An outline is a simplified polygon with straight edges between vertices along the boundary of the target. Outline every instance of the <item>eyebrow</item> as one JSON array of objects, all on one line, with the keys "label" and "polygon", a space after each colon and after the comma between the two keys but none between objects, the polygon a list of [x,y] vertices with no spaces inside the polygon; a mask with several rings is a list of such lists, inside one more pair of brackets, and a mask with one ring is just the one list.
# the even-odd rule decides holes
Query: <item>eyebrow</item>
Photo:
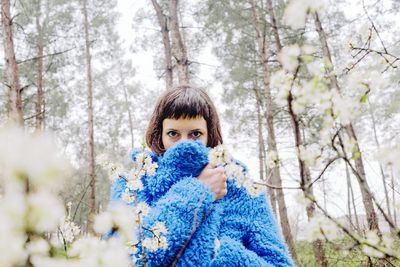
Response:
[{"label": "eyebrow", "polygon": [[[203,131],[205,130],[201,128],[197,128],[192,130],[191,131],[191,132],[196,131]],[[165,130],[170,131],[170,130],[179,131],[177,129],[173,128],[168,128]]]}]

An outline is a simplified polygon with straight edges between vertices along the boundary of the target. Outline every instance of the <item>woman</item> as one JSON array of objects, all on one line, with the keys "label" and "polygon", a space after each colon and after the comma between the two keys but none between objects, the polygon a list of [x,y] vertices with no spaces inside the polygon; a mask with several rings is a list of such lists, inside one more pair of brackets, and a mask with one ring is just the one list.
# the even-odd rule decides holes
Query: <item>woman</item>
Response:
[{"label": "woman", "polygon": [[[160,266],[294,266],[269,207],[265,194],[254,197],[247,192],[246,188],[235,185],[235,177],[226,177],[223,167],[212,166],[208,161],[208,150],[223,143],[218,116],[214,105],[205,91],[187,86],[180,86],[166,92],[159,98],[149,124],[146,136],[146,143],[152,151],[151,156],[158,166],[155,176],[142,176],[143,188],[137,196],[138,201],[144,201],[151,206],[149,214],[143,218],[143,238],[155,236],[150,229],[160,222],[164,222],[167,230],[165,234],[167,245],[157,248],[145,248],[144,253],[140,244],[137,256],[139,265]],[[117,201],[121,198],[126,186],[125,179],[119,179],[112,188],[112,201]],[[242,164],[237,162],[245,173],[247,168]],[[136,160],[137,151],[131,157]]]}]

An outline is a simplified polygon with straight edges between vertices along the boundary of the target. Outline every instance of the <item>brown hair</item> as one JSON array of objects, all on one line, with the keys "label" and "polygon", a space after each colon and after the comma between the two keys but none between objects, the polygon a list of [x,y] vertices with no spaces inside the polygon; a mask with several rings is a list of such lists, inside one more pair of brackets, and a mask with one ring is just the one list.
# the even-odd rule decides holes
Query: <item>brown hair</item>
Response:
[{"label": "brown hair", "polygon": [[166,91],[159,97],[149,123],[146,133],[146,142],[152,151],[158,154],[163,154],[165,150],[162,140],[162,124],[164,119],[196,118],[198,116],[203,116],[207,123],[208,137],[207,147],[213,147],[223,143],[218,115],[215,107],[212,101],[206,92],[202,89],[193,87],[189,85],[181,85]]}]

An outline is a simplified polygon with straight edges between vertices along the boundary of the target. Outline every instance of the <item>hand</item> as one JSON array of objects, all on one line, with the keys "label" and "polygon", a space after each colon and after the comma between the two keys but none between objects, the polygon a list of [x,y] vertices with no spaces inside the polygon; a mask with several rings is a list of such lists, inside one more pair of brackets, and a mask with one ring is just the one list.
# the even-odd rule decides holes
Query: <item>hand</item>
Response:
[{"label": "hand", "polygon": [[212,192],[215,193],[215,200],[217,200],[223,198],[227,193],[227,178],[225,174],[224,169],[223,167],[219,167],[215,168],[211,164],[207,164],[206,166],[201,172],[197,179],[204,184],[209,187]]}]

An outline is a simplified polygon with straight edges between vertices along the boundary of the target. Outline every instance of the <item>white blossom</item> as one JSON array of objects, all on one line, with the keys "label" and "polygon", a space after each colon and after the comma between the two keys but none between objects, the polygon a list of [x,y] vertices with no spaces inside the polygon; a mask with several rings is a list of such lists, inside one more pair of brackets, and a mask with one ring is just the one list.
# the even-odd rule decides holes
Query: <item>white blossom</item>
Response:
[{"label": "white blossom", "polygon": [[283,47],[279,55],[279,59],[284,69],[288,70],[290,72],[294,72],[297,67],[299,63],[299,59],[297,58],[300,56],[301,52],[300,47],[296,44],[295,44]]},{"label": "white blossom", "polygon": [[54,231],[58,225],[59,221],[64,215],[64,209],[61,201],[52,194],[46,191],[42,191],[33,193],[28,196],[28,207],[29,213],[27,217],[29,228],[34,230],[38,232],[45,232]]},{"label": "white blossom", "polygon": [[280,106],[285,107],[287,106],[287,102],[293,79],[293,74],[290,73],[282,69],[273,73],[272,73],[271,77],[270,86],[278,91],[275,102]]},{"label": "white blossom", "polygon": [[49,243],[45,240],[41,238],[39,238],[30,241],[27,246],[27,252],[31,255],[42,255],[44,256],[48,255],[48,254],[50,247]]},{"label": "white blossom", "polygon": [[154,236],[153,238],[145,238],[142,242],[142,246],[151,251],[156,251],[160,249],[167,249],[168,245],[168,244],[167,240],[165,236],[161,236],[161,237]]},{"label": "white blossom", "polygon": [[350,124],[360,113],[361,106],[360,105],[360,101],[355,99],[348,96],[344,96],[340,95],[336,92],[335,92],[332,97],[334,114],[339,118],[340,122],[344,125]]},{"label": "white blossom", "polygon": [[70,251],[69,252],[69,256],[75,257],[79,257],[79,263],[83,266],[98,266],[104,267],[125,266],[129,266],[130,262],[128,250],[123,242],[119,239],[113,238],[107,241],[101,240],[97,238],[88,236],[88,237],[83,238],[74,243]]},{"label": "white blossom", "polygon": [[110,212],[108,211],[98,214],[95,218],[93,228],[97,233],[102,234],[106,233],[108,230],[112,229],[113,223],[112,216]]},{"label": "white blossom", "polygon": [[322,239],[326,238],[331,241],[338,237],[339,233],[339,229],[338,228],[332,221],[325,217],[320,215],[314,215],[308,223],[307,230],[306,234],[307,238],[310,242],[315,240],[318,239]]},{"label": "white blossom", "polygon": [[142,216],[146,216],[149,212],[150,210],[150,206],[147,203],[143,202],[141,202],[135,207],[136,209],[136,213],[139,214],[139,212]]},{"label": "white blossom", "polygon": [[21,266],[25,263],[28,254],[25,249],[26,236],[22,233],[17,233],[13,232],[12,222],[7,221],[7,218],[2,217],[0,221],[0,232],[1,236],[0,241],[0,266],[4,267]]},{"label": "white blossom", "polygon": [[299,146],[299,155],[300,159],[304,161],[307,166],[314,167],[316,164],[317,160],[321,154],[321,148],[315,143],[312,144],[307,146]]},{"label": "white blossom", "polygon": [[162,235],[166,235],[167,233],[167,229],[164,222],[157,222],[155,226],[152,227],[152,231],[154,235],[158,236],[158,237]]},{"label": "white blossom", "polygon": [[387,145],[381,148],[376,154],[376,156],[377,160],[384,164],[384,165],[389,166],[392,168],[394,173],[400,174],[400,144],[395,144],[397,145]]},{"label": "white blossom", "polygon": [[133,222],[135,222],[137,215],[134,209],[130,206],[125,205],[121,203],[115,203],[110,207],[109,211],[111,214],[113,227],[114,226],[119,229],[119,232],[125,241],[130,241],[134,242],[137,238],[135,232],[136,234],[137,224]]},{"label": "white blossom", "polygon": [[280,165],[280,161],[279,156],[277,152],[278,151],[271,150],[267,152],[266,159],[267,165],[269,168],[273,168]]},{"label": "white blossom", "polygon": [[384,257],[384,253],[368,245],[364,244],[362,246],[362,250],[364,254],[373,257],[382,258]]},{"label": "white blossom", "polygon": [[143,188],[143,184],[141,180],[137,179],[138,180],[129,180],[127,184],[127,188],[130,188],[128,189],[135,191],[144,189]]},{"label": "white blossom", "polygon": [[209,158],[209,163],[214,166],[222,166],[226,163],[231,161],[231,156],[223,145],[218,145],[209,151],[208,160]]},{"label": "white blossom", "polygon": [[306,23],[307,13],[309,12],[313,13],[317,11],[323,10],[327,5],[326,0],[321,0],[317,1],[313,0],[292,0],[287,6],[284,12],[284,23],[294,29],[304,28]]},{"label": "white blossom", "polygon": [[306,1],[298,0],[292,0],[287,6],[285,9],[283,19],[285,24],[296,30],[297,29],[304,28],[305,26],[307,15],[307,7],[305,4]]},{"label": "white blossom", "polygon": [[61,188],[63,178],[70,173],[70,165],[60,156],[55,144],[54,138],[48,134],[27,135],[22,128],[13,128],[11,129],[0,129],[0,171],[1,169],[0,178],[7,179],[8,183],[11,180],[23,181],[28,178],[33,188],[52,188],[57,189]]},{"label": "white blossom", "polygon": [[58,241],[58,244],[64,244],[64,242],[67,244],[72,243],[76,237],[80,234],[80,227],[76,225],[73,221],[70,220],[69,216],[68,216],[62,220],[56,233],[56,237]]}]

